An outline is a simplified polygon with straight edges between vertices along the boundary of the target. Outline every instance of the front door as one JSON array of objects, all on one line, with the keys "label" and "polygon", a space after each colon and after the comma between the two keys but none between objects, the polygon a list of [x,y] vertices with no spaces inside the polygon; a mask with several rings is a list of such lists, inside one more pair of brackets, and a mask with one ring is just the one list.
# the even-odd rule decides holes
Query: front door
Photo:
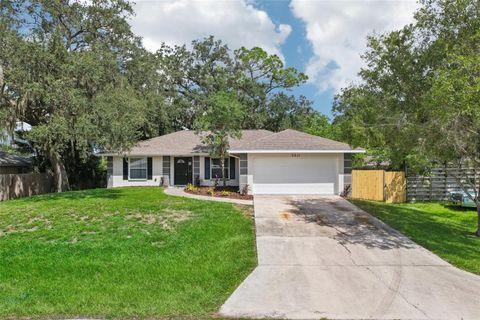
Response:
[{"label": "front door", "polygon": [[189,183],[192,183],[192,158],[190,157],[175,157],[174,160],[174,184],[177,185],[185,185]]}]

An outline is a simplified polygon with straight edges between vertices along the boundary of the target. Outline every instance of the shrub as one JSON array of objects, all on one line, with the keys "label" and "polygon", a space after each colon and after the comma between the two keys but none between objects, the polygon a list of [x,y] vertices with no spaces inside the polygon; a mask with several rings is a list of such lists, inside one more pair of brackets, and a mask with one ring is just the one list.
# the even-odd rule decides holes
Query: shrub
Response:
[{"label": "shrub", "polygon": [[246,184],[241,188],[240,193],[242,195],[247,195],[248,193],[249,186],[250,185]]},{"label": "shrub", "polygon": [[230,196],[230,192],[225,190],[221,192],[221,196],[227,197]]},{"label": "shrub", "polygon": [[207,194],[211,196],[214,196],[215,192],[213,188],[209,188],[207,191]]},{"label": "shrub", "polygon": [[192,184],[190,183],[188,183],[185,188],[186,191],[194,192],[198,191],[198,188]]}]

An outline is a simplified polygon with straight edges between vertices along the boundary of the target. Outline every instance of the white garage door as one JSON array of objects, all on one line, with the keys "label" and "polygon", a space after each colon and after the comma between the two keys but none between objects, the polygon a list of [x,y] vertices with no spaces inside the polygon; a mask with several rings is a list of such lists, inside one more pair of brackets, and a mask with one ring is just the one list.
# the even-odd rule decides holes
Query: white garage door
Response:
[{"label": "white garage door", "polygon": [[253,157],[253,194],[322,194],[331,195],[336,193],[338,177],[337,172],[338,155],[332,154],[306,154],[294,155],[289,154],[287,155],[256,155]]}]

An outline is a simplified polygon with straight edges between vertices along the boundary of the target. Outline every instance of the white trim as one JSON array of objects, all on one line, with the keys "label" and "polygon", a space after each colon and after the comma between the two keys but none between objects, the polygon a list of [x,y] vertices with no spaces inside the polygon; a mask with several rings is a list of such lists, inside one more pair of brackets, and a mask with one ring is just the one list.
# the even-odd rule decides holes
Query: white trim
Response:
[{"label": "white trim", "polygon": [[203,156],[209,156],[209,153],[191,153],[187,154],[183,153],[179,154],[165,153],[139,154],[123,153],[97,153],[99,154],[94,154],[94,156],[103,157],[109,156],[122,157],[156,157],[168,156],[179,157],[186,156],[184,157]]},{"label": "white trim", "polygon": [[[133,156],[135,157],[127,157],[128,161],[127,160],[128,168],[128,181],[147,181],[148,179],[148,157],[137,157]],[[146,164],[145,173],[145,178],[131,178],[130,175],[130,165],[131,161],[130,160],[131,158],[144,159],[145,159]]]},{"label": "white trim", "polygon": [[229,150],[229,153],[242,153],[261,154],[266,153],[264,154],[273,153],[280,153],[284,154],[293,153],[364,153],[367,151],[363,150]]},{"label": "white trim", "polygon": [[252,190],[253,194],[338,194],[338,173],[340,169],[340,159],[343,159],[343,153],[329,154],[299,154],[301,157],[293,157],[288,153],[281,154],[249,154],[249,168],[251,163],[252,171],[248,170],[252,177]]},{"label": "white trim", "polygon": [[[233,157],[239,158],[231,153],[354,153],[365,153],[367,150],[359,149],[350,149],[348,150],[229,150],[228,153]],[[96,156],[108,156],[131,157],[153,157],[168,156],[179,157],[186,156],[184,157],[197,156],[210,156],[209,153],[202,153],[180,154],[147,154],[149,155],[141,154],[129,154],[107,153],[103,153],[99,154],[96,154]]]}]

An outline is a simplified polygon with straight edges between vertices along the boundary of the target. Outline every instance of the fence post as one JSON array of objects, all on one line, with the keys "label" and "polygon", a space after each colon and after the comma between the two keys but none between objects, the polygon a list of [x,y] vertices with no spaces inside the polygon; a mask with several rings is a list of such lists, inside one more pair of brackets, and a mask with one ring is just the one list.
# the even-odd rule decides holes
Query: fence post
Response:
[{"label": "fence post", "polygon": [[432,201],[433,197],[433,176],[429,176],[428,178],[430,181],[430,196],[428,200],[428,201]]},{"label": "fence post", "polygon": [[383,196],[383,200],[381,201],[385,202],[387,198],[387,191],[388,193],[386,179],[386,174],[385,170],[382,170],[383,178],[383,191],[384,189]]},{"label": "fence post", "polygon": [[443,175],[444,181],[444,189],[442,193],[443,193],[444,200],[448,200],[447,187],[448,174],[447,171],[447,164],[445,161],[444,166],[444,177]]}]

